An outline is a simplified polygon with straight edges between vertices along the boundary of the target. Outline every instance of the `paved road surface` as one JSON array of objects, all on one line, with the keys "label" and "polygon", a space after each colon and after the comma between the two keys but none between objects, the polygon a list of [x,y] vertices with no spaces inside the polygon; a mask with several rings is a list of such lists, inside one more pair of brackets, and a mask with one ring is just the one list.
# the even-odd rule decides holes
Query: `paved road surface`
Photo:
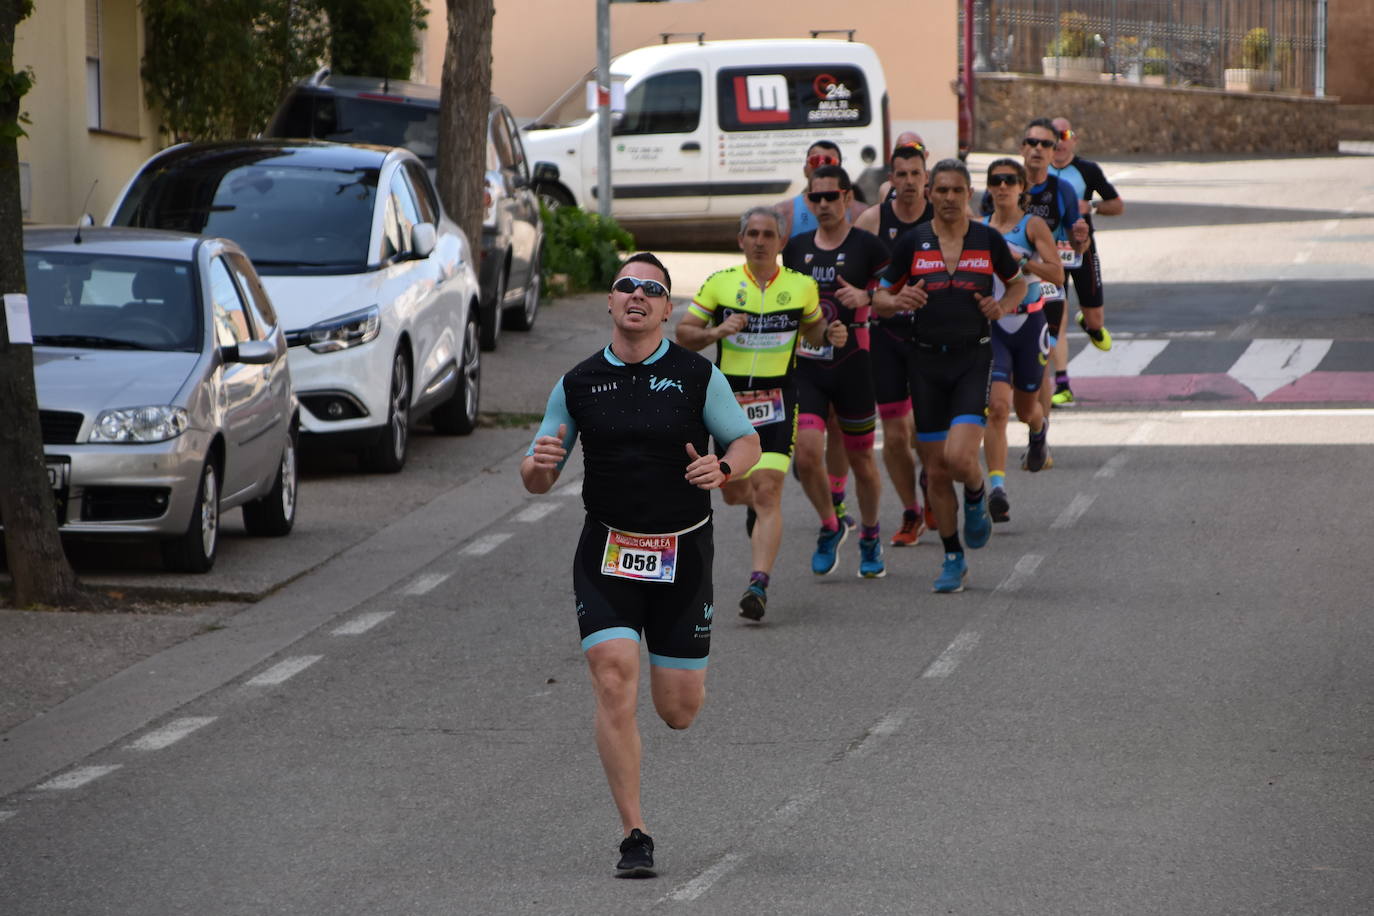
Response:
[{"label": "paved road surface", "polygon": [[[609,879],[619,832],[590,739],[590,702],[567,586],[571,547],[580,523],[573,461],[559,490],[535,499],[519,491],[512,440],[486,465],[210,632],[152,657],[0,737],[0,909],[7,913],[696,913],[1363,914],[1374,911],[1374,668],[1367,557],[1374,547],[1363,484],[1374,472],[1374,405],[1213,403],[1154,410],[1100,403],[1054,417],[1055,470],[1011,476],[1012,518],[971,561],[970,591],[953,597],[928,592],[940,558],[932,543],[890,553],[887,579],[858,580],[852,541],[835,575],[816,582],[807,569],[814,521],[795,487],[784,498],[788,532],[765,627],[742,626],[732,605],[748,574],[741,513],[719,510],[716,628],[706,710],[691,731],[672,733],[644,712],[646,825],[659,842],[662,878],[638,883]],[[1299,338],[1349,344],[1374,337],[1369,244],[1343,235],[1371,224],[1340,219],[1329,244],[1356,252],[1328,268],[1352,295],[1289,299],[1307,265],[1259,259],[1273,293],[1249,302],[1234,290],[1259,248],[1280,253],[1312,220],[1245,222],[1246,187],[1226,191],[1232,215],[1209,231],[1231,242],[1208,252],[1219,292],[1121,307],[1113,327],[1162,341],[1189,314],[1218,333],[1255,319],[1255,340],[1302,308],[1321,314]],[[1337,212],[1374,182],[1366,159],[1233,163],[1205,180],[1284,168],[1261,205]],[[544,316],[504,398],[538,397],[595,335],[596,307],[586,302],[561,335]],[[1222,206],[1182,179],[1205,163],[1137,165],[1140,196],[1210,214]],[[1169,233],[1130,225],[1141,261],[1162,270]],[[674,261],[677,290],[690,290],[691,255]],[[1287,312],[1249,314],[1267,297]],[[1305,262],[1325,264],[1326,241]],[[1270,199],[1290,180],[1295,198]],[[1118,263],[1106,252],[1109,292]]]}]

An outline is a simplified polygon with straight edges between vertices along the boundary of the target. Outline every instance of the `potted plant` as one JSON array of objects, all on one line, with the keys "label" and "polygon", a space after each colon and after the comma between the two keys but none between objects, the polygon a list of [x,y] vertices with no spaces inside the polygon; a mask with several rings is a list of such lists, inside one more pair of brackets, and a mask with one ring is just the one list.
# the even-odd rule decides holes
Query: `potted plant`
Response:
[{"label": "potted plant", "polygon": [[1146,85],[1164,86],[1166,82],[1168,64],[1165,50],[1156,46],[1149,46],[1144,53],[1142,82]]},{"label": "potted plant", "polygon": [[1047,48],[1046,55],[1042,60],[1043,75],[1069,79],[1098,79],[1103,70],[1101,57],[1095,53],[1096,47],[1088,32],[1088,19],[1084,14],[1068,10],[1060,16],[1060,31]]},{"label": "potted plant", "polygon": [[1133,36],[1122,36],[1117,38],[1113,45],[1112,56],[1115,72],[1131,83],[1141,83],[1143,72],[1140,38]]},{"label": "potted plant", "polygon": [[1224,69],[1225,88],[1229,91],[1272,91],[1276,88],[1277,76],[1273,64],[1273,47],[1268,31],[1260,26],[1249,30],[1243,38],[1240,59],[1241,67]]}]

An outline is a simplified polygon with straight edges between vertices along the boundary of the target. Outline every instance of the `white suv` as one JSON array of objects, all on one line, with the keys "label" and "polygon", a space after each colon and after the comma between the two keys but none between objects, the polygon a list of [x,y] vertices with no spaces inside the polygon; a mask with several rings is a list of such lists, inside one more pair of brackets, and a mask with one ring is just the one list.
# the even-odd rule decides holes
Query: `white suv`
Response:
[{"label": "white suv", "polygon": [[406,150],[319,142],[258,140],[172,146],[149,159],[122,192],[107,217],[108,224],[177,230],[231,238],[249,253],[281,317],[290,349],[290,368],[302,408],[302,432],[358,451],[366,469],[399,472],[407,458],[410,424],[428,413],[439,433],[466,434],[476,426],[480,383],[477,277],[472,249],[461,230],[445,214],[421,160]]}]

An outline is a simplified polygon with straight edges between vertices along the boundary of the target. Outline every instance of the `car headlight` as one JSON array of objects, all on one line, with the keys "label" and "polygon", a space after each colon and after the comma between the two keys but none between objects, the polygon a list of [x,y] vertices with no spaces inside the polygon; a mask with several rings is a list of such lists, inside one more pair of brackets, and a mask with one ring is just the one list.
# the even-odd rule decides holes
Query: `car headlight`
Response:
[{"label": "car headlight", "polygon": [[380,309],[375,305],[363,310],[315,324],[303,333],[304,340],[310,350],[317,353],[335,352],[364,344],[379,336],[381,326]]},{"label": "car headlight", "polygon": [[183,433],[188,427],[188,414],[184,408],[169,406],[144,406],[140,407],[105,410],[98,415],[88,441],[97,442],[136,444],[153,443],[172,439]]}]

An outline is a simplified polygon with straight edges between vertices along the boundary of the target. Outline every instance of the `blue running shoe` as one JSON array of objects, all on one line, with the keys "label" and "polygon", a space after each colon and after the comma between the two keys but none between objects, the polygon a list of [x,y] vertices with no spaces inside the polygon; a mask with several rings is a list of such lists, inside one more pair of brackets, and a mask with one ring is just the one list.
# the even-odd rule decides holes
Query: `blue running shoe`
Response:
[{"label": "blue running shoe", "polygon": [[812,558],[812,565],[813,573],[820,575],[826,575],[833,571],[838,559],[837,553],[840,546],[847,537],[849,530],[845,525],[840,524],[837,530],[832,532],[825,528],[821,528],[817,544],[817,548]]},{"label": "blue running shoe", "polygon": [[933,584],[933,591],[937,593],[955,593],[963,591],[968,569],[962,552],[946,553],[942,566],[942,571]]},{"label": "blue running shoe", "polygon": [[881,578],[885,576],[885,569],[881,539],[877,537],[871,538],[861,537],[859,542],[860,556],[859,569],[857,575],[863,578]]},{"label": "blue running shoe", "polygon": [[993,523],[987,507],[987,493],[975,503],[964,502],[964,532],[966,545],[974,550],[985,546],[992,535]]}]

